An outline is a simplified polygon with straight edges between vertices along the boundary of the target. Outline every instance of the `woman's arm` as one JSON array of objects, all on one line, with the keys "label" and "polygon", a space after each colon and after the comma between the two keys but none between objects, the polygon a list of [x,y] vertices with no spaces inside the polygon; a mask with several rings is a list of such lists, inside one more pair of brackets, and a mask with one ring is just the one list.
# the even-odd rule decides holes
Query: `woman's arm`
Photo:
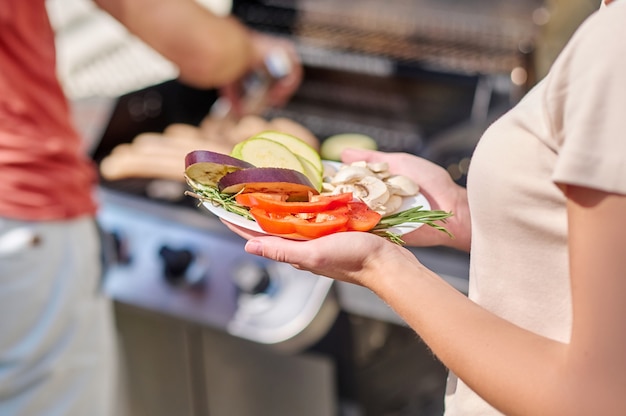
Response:
[{"label": "woman's arm", "polygon": [[[626,196],[606,193],[585,188],[568,186],[565,190],[568,200],[569,245],[573,312],[572,338],[570,344],[561,344],[525,331],[474,306],[468,305],[445,294],[440,282],[433,283],[420,279],[410,293],[423,292],[415,302],[426,307],[411,308],[407,299],[400,300],[404,295],[387,287],[374,290],[393,305],[403,304],[403,315],[448,366],[474,390],[506,414],[581,415],[599,414],[606,415],[626,414],[626,402],[622,394],[626,379],[626,327],[622,319],[626,314],[626,303],[623,298],[626,291]],[[428,308],[441,318],[435,319],[426,316]],[[449,299],[441,306],[435,299]],[[446,336],[457,338],[450,341]]]},{"label": "woman's arm", "polygon": [[273,237],[252,238],[245,247],[248,252],[295,265],[318,274],[368,287],[395,310],[420,336],[444,364],[480,395],[506,414],[559,415],[626,414],[626,402],[620,393],[626,383],[626,326],[622,323],[626,312],[626,303],[622,298],[626,291],[626,231],[626,196],[603,193],[583,188],[567,187],[570,240],[571,274],[574,315],[572,341],[564,344],[534,334],[492,314],[474,303],[422,265],[410,252],[379,237],[366,233],[340,233],[307,242],[295,242]]},{"label": "woman's arm", "polygon": [[623,388],[626,384],[626,326],[623,321],[626,314],[626,303],[623,298],[626,293],[626,195],[613,194],[576,186],[566,186],[565,193],[568,198],[568,214],[570,265],[573,311],[573,322],[571,343],[564,358],[561,381],[563,383],[560,398],[562,402],[571,401],[571,397],[578,397],[578,414],[626,414],[626,400],[623,396]]}]

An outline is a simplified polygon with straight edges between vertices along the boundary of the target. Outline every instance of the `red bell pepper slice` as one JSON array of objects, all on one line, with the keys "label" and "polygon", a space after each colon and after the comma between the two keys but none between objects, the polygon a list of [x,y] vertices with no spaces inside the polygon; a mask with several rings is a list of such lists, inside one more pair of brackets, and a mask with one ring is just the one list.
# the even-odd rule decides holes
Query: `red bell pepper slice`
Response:
[{"label": "red bell pepper slice", "polygon": [[293,214],[275,213],[271,213],[257,207],[250,208],[250,213],[261,228],[268,233],[282,235],[292,234],[307,238],[315,238],[341,231],[345,231],[348,218],[346,215],[347,209],[343,208],[310,215]]},{"label": "red bell pepper slice", "polygon": [[353,231],[368,231],[374,228],[383,216],[379,213],[372,210],[362,201],[352,201],[348,203],[349,211],[347,215],[348,216],[347,229]]},{"label": "red bell pepper slice", "polygon": [[251,208],[256,207],[272,213],[311,213],[327,211],[345,205],[352,200],[352,193],[346,193],[335,195],[315,195],[311,196],[309,201],[305,202],[293,202],[287,201],[287,195],[283,194],[259,193],[244,193],[236,195],[235,199],[238,204]]}]

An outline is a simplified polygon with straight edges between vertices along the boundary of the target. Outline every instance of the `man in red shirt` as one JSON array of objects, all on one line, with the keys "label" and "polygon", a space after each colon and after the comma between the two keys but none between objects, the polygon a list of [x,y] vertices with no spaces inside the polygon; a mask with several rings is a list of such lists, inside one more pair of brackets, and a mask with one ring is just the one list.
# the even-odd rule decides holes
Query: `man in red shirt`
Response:
[{"label": "man in red shirt", "polygon": [[[0,327],[0,415],[119,415],[119,409],[115,409],[115,342],[110,303],[97,289],[101,271],[99,240],[94,220],[97,205],[93,192],[96,176],[81,139],[72,124],[68,104],[56,76],[54,33],[48,20],[44,0],[20,1],[0,0],[0,314],[3,323]],[[292,57],[295,71],[276,85],[269,98],[278,105],[286,101],[299,85],[301,70],[291,44],[251,32],[232,17],[218,17],[192,0],[96,0],[97,4],[151,46],[179,67],[181,81],[202,88],[225,87],[231,85],[262,63],[265,55],[278,45]]]}]

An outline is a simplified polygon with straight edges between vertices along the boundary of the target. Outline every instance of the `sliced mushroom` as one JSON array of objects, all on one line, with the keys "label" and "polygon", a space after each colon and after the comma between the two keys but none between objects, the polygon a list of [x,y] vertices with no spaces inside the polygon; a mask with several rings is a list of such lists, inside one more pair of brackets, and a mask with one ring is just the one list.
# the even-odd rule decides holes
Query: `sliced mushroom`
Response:
[{"label": "sliced mushroom", "polygon": [[330,183],[330,179],[336,175],[338,169],[333,165],[324,163],[326,164],[323,164],[323,176],[326,181],[327,178]]},{"label": "sliced mushroom", "polygon": [[354,197],[362,200],[372,209],[384,215],[388,215],[397,211],[402,205],[403,197],[416,195],[419,191],[419,186],[407,176],[390,174],[388,163],[384,162],[369,163],[364,161],[358,161],[343,167],[335,172],[325,172],[322,192],[326,194],[337,194],[351,191]]},{"label": "sliced mushroom", "polygon": [[409,196],[416,195],[419,191],[419,187],[414,181],[407,177],[402,175],[395,175],[386,179],[385,181],[387,185],[390,189],[392,194],[403,196]]},{"label": "sliced mushroom", "polygon": [[368,205],[371,209],[375,210],[384,205],[391,195],[387,186],[383,181],[373,176],[369,176],[361,179],[356,185],[365,189],[366,195],[360,197],[360,199]]},{"label": "sliced mushroom", "polygon": [[332,179],[330,183],[336,184],[349,183],[359,181],[366,177],[374,177],[374,173],[365,167],[357,166],[346,166],[339,169]]},{"label": "sliced mushroom", "polygon": [[367,189],[361,186],[357,183],[347,183],[343,184],[339,184],[332,189],[331,193],[334,195],[351,192],[355,198],[361,198],[367,195]]},{"label": "sliced mushroom", "polygon": [[402,196],[396,195],[391,195],[384,205],[377,211],[383,216],[391,214],[397,211],[401,207],[403,200]]},{"label": "sliced mushroom", "polygon": [[350,164],[350,166],[363,167],[368,167],[368,165],[366,161],[355,161]]},{"label": "sliced mushroom", "polygon": [[325,181],[322,182],[322,187],[321,192],[324,193],[332,193],[335,189],[335,185]]},{"label": "sliced mushroom", "polygon": [[391,172],[388,170],[384,170],[386,171],[376,172],[375,173],[376,177],[377,177],[380,179],[384,180],[392,176]]},{"label": "sliced mushroom", "polygon": [[366,165],[369,169],[375,173],[379,174],[380,173],[384,173],[388,171],[389,167],[388,163],[386,162],[371,162],[366,164]]}]

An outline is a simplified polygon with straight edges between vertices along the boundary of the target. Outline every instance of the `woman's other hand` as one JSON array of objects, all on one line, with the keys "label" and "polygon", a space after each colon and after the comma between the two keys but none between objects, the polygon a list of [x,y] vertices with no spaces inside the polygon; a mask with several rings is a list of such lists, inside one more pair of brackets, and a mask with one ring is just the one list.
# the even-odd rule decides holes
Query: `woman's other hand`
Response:
[{"label": "woman's other hand", "polygon": [[351,163],[356,161],[379,162],[385,162],[389,164],[389,169],[392,173],[404,175],[414,180],[420,186],[420,191],[428,200],[433,210],[451,211],[453,215],[444,225],[454,236],[453,240],[444,233],[429,226],[423,226],[412,232],[403,236],[403,240],[409,245],[416,246],[426,246],[443,245],[465,251],[469,251],[471,236],[470,216],[467,201],[466,189],[455,183],[445,169],[431,161],[406,153],[388,153],[375,151],[355,149],[346,149],[342,154],[342,162]]}]

